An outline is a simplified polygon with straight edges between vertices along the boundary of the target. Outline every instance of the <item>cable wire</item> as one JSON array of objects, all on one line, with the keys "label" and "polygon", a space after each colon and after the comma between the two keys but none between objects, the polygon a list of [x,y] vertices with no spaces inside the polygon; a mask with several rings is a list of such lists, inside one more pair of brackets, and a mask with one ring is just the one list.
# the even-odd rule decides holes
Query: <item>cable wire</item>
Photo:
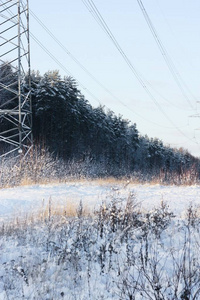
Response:
[{"label": "cable wire", "polygon": [[146,85],[144,81],[141,76],[132,63],[123,50],[119,44],[103,18],[97,7],[94,3],[93,0],[82,0],[82,1],[86,7],[93,16],[95,16],[95,20],[98,20],[98,24],[100,24],[100,25],[109,37],[112,42],[127,64],[139,82],[150,98],[165,117],[173,126],[179,133],[188,139],[188,140],[193,141],[192,139],[188,137],[181,131],[179,127],[177,127],[175,123],[171,120],[163,109],[159,104],[156,99],[150,91]]},{"label": "cable wire", "polygon": [[193,106],[190,100],[186,94],[184,90],[183,85],[184,85],[186,89],[190,92],[183,80],[180,74],[176,68],[164,45],[163,44],[148,14],[143,4],[142,0],[137,0],[139,6],[141,10],[149,28],[154,38],[163,57],[166,63],[169,70],[173,77],[183,96],[186,100],[192,109],[193,107]]}]

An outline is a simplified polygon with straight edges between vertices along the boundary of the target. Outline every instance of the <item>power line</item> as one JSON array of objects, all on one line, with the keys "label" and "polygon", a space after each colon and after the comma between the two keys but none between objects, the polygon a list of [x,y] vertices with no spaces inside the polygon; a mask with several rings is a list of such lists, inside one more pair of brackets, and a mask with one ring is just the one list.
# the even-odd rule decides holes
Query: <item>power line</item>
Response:
[{"label": "power line", "polygon": [[193,107],[193,105],[192,105],[190,100],[186,94],[184,90],[183,85],[189,90],[181,77],[180,73],[179,73],[174,64],[168,53],[159,36],[143,4],[142,0],[137,0],[139,6],[143,14],[149,28],[154,38],[163,57],[166,63],[169,70],[173,77],[183,96],[191,107],[192,109]]},{"label": "power line", "polygon": [[[147,119],[146,119],[139,114],[132,110],[127,106],[107,88],[101,83],[97,80],[95,76],[90,73],[78,60],[55,36],[35,14],[30,10],[30,12],[31,14],[40,25],[51,37],[67,54],[82,70],[84,70],[87,75],[91,78],[102,88],[108,93],[115,99],[119,102],[129,110],[130,110],[140,117],[146,120],[147,121],[152,123],[153,122]],[[160,97],[161,97],[168,103],[175,106],[173,103],[172,103],[159,93]],[[89,6],[88,6],[86,1],[84,0],[83,0],[88,9],[89,9]],[[178,107],[182,109],[184,108],[182,107]],[[161,125],[160,125],[158,126],[165,127]],[[98,21],[98,18],[95,19]],[[95,13],[93,16],[95,17]],[[101,25],[100,21],[99,24]]]},{"label": "power line", "polygon": [[93,15],[95,19],[107,35],[123,58],[126,63],[129,67],[143,88],[154,103],[165,117],[173,126],[178,131],[189,140],[193,141],[192,140],[184,134],[168,116],[166,113],[159,104],[147,87],[144,81],[141,76],[123,50],[116,39],[105,21],[102,16],[97,7],[94,3],[93,0],[82,0],[82,1],[91,14]]}]

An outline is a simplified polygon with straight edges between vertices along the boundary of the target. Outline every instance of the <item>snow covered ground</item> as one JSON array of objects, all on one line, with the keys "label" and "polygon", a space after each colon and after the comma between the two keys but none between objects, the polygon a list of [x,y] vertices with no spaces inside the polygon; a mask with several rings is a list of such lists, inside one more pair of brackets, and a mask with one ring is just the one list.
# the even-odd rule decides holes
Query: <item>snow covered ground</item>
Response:
[{"label": "snow covered ground", "polygon": [[[65,184],[60,184],[25,186],[0,190],[0,300],[14,300],[18,299],[35,300],[131,300],[149,300],[200,299],[200,258],[199,254],[200,244],[200,219],[195,207],[200,205],[200,186],[171,186],[128,184],[124,183],[70,182]],[[82,199],[83,207],[100,209],[92,217],[81,215],[74,217],[61,216],[57,217],[53,216],[37,221],[27,218],[24,223],[6,222],[13,218],[36,214],[51,202],[52,206],[63,206],[67,210],[73,202],[77,207]],[[134,209],[134,203],[130,202],[128,209],[115,207],[115,200],[125,204],[129,194],[138,202],[142,209],[141,213]],[[192,203],[194,208],[186,218],[181,218]],[[162,201],[167,204],[169,208],[178,218],[174,218],[166,208],[161,206]],[[106,208],[100,206],[105,200],[108,204]]]},{"label": "snow covered ground", "polygon": [[84,207],[91,210],[95,208],[104,201],[110,201],[111,196],[117,194],[119,198],[121,196],[125,200],[130,192],[135,194],[137,200],[143,209],[148,210],[160,205],[161,201],[167,202],[171,211],[172,210],[176,216],[177,215],[181,216],[191,203],[194,205],[200,205],[200,186],[173,186],[130,184],[126,185],[126,183],[114,184],[99,184],[96,182],[72,182],[64,184],[57,184],[25,186],[5,189],[0,189],[0,220],[4,221],[13,217],[22,217],[27,214],[32,214],[48,204],[50,198],[53,205],[57,205],[65,207],[73,203],[77,207],[81,199]]}]

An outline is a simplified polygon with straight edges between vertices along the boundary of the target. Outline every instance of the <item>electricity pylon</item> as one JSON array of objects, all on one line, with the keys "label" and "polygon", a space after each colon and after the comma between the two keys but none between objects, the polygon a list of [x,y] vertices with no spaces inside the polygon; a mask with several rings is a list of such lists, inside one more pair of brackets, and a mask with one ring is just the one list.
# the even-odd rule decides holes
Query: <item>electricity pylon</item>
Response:
[{"label": "electricity pylon", "polygon": [[11,153],[22,153],[26,154],[32,147],[32,115],[31,90],[30,50],[29,25],[29,5],[28,0],[0,0],[0,158]]}]

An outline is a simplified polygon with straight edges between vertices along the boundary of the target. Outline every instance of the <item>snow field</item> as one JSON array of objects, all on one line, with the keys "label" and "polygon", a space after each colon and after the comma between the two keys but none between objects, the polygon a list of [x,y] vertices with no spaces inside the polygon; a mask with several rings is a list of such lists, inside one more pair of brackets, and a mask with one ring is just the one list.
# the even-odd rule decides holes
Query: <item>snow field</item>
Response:
[{"label": "snow field", "polygon": [[172,186],[132,184],[122,183],[109,184],[103,183],[99,184],[95,182],[73,182],[62,184],[34,185],[30,186],[23,186],[5,189],[0,189],[0,220],[4,220],[17,217],[22,217],[36,213],[42,210],[49,205],[50,198],[53,207],[59,207],[64,209],[70,206],[77,207],[81,199],[84,207],[91,211],[105,201],[109,202],[112,195],[117,195],[126,198],[130,193],[134,193],[138,202],[144,210],[150,210],[160,205],[161,201],[163,201],[167,203],[172,211],[179,216],[184,215],[185,211],[191,203],[196,206],[200,206],[200,186]]},{"label": "snow field", "polygon": [[[200,299],[200,273],[199,242],[200,238],[198,206],[200,202],[198,186],[186,187],[120,184],[110,185],[99,185],[89,182],[87,183],[70,183],[58,185],[44,185],[22,187],[0,190],[1,223],[0,228],[0,299],[56,299],[89,299],[93,300],[100,299],[137,299]],[[70,216],[65,213],[56,215],[53,211],[53,205],[61,207],[65,212],[70,205],[74,204],[76,208]],[[94,214],[84,214],[84,206],[90,211]],[[38,213],[43,212],[42,218],[38,218]],[[16,220],[21,215],[21,222]]]}]

